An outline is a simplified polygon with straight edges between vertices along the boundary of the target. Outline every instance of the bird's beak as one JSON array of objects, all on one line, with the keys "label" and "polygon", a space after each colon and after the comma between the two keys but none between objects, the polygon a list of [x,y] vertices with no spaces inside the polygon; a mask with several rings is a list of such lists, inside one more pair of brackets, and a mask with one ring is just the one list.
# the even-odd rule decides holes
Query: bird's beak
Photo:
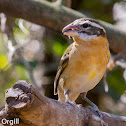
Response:
[{"label": "bird's beak", "polygon": [[77,27],[71,23],[72,24],[70,24],[63,28],[62,32],[63,34],[68,36],[69,38],[69,36],[72,37],[78,36]]}]

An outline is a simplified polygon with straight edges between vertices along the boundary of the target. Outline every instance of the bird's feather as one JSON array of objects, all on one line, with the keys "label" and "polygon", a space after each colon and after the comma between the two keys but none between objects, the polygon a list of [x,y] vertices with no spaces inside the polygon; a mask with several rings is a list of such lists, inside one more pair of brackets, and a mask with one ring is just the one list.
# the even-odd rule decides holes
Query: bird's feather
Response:
[{"label": "bird's feather", "polygon": [[54,84],[54,94],[56,95],[57,94],[57,90],[59,82],[60,77],[64,70],[64,69],[67,65],[69,61],[69,55],[72,49],[73,45],[72,43],[67,49],[61,59],[59,65],[55,79]]}]

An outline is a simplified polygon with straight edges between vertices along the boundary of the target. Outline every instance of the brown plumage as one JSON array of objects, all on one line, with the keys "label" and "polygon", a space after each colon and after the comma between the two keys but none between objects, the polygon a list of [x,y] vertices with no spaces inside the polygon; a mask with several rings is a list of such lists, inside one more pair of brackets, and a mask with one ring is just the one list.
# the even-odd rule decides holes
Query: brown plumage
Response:
[{"label": "brown plumage", "polygon": [[[75,25],[72,23],[66,27],[72,26],[71,30],[75,28],[78,31],[76,32],[88,33],[89,37],[89,39],[81,38],[75,35],[76,36],[69,35],[67,36],[72,36],[74,40],[74,43],[69,46],[62,57],[59,65],[54,83],[54,94],[56,94],[58,93],[59,95],[60,100],[65,102],[66,98],[65,100],[64,90],[69,90],[69,100],[74,101],[75,101],[79,94],[85,92],[86,92],[94,87],[101,79],[105,72],[106,68],[109,58],[110,53],[109,52],[108,42],[106,36],[105,31],[100,24],[96,21],[92,19],[87,19],[83,18],[75,21],[76,22]],[[84,24],[82,23],[86,21],[88,24],[87,20],[91,22],[87,25],[94,31],[90,31],[90,29],[84,30],[84,31],[80,28]],[[94,35],[98,35],[95,37],[90,39],[91,34]],[[88,83],[89,78],[92,78],[89,76],[94,76],[94,80],[93,77]],[[79,78],[79,76],[81,80],[80,81],[82,80],[85,82],[79,82]],[[88,85],[92,82],[91,86],[88,87],[87,84]],[[81,25],[79,25],[79,22],[81,22]],[[93,23],[93,26],[90,24]],[[95,25],[94,23],[96,23],[96,27]],[[59,90],[59,94],[57,91]],[[95,71],[92,70],[95,69]],[[78,30],[77,28],[78,25]],[[80,76],[82,75],[83,77]],[[82,90],[80,89],[83,88]],[[98,27],[97,25],[98,23]],[[61,78],[61,82],[60,80]],[[59,83],[60,81],[60,85]],[[61,94],[61,98],[60,96]]]},{"label": "brown plumage", "polygon": [[73,44],[71,44],[67,49],[61,59],[59,65],[56,76],[54,83],[54,92],[55,96],[57,93],[57,89],[60,77],[60,76],[62,73],[65,67],[66,67],[69,60],[69,54],[72,48]]},{"label": "brown plumage", "polygon": [[99,113],[100,117],[101,118],[102,118],[102,114],[101,113],[95,104],[90,101],[86,96],[87,92],[96,86],[102,78],[106,70],[107,64],[109,60],[110,56],[108,40],[107,41],[106,33],[104,29],[97,21],[92,19],[83,18],[81,19],[75,20],[75,21],[68,25],[62,30],[63,34],[73,38],[74,42],[69,46],[62,57],[59,65],[54,83],[54,95],[58,94],[58,99],[59,101],[73,103],[81,93],[83,96],[82,98],[91,105],[92,105],[95,110]]}]

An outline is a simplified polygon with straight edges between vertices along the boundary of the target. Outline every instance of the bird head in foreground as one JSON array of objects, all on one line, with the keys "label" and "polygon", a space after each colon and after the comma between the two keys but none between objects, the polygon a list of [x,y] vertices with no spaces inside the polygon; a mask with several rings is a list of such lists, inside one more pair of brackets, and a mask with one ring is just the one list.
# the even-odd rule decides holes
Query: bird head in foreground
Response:
[{"label": "bird head in foreground", "polygon": [[65,27],[63,28],[62,32],[63,34],[68,36],[69,38],[72,37],[76,42],[76,39],[80,39],[86,41],[91,39],[96,38],[100,36],[106,37],[106,33],[103,27],[95,20],[87,18],[80,18],[82,19],[78,19],[69,24]]}]

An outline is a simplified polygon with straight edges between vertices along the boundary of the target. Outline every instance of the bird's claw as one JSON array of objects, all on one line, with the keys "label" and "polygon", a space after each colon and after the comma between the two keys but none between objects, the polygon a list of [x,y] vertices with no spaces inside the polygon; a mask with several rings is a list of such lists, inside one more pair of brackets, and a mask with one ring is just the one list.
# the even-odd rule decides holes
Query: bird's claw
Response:
[{"label": "bird's claw", "polygon": [[108,124],[103,121],[105,120],[101,119],[100,122],[101,120],[101,126],[108,126]]},{"label": "bird's claw", "polygon": [[65,102],[70,104],[74,106],[76,105],[76,102],[68,100],[66,101]]},{"label": "bird's claw", "polygon": [[102,113],[98,108],[96,105],[95,106],[91,107],[93,106],[89,106],[89,108],[97,112],[100,118],[101,126],[108,126],[108,124],[104,122]]},{"label": "bird's claw", "polygon": [[92,106],[94,107],[90,106],[89,107],[89,108],[97,112],[101,120],[103,117],[101,111],[99,110],[97,106]]},{"label": "bird's claw", "polygon": [[79,108],[83,107],[82,104],[76,104],[76,102],[68,100],[65,102],[68,103],[72,105],[72,106],[76,106],[75,105]]},{"label": "bird's claw", "polygon": [[82,104],[78,104],[76,105],[78,108],[82,108],[83,107]]}]

